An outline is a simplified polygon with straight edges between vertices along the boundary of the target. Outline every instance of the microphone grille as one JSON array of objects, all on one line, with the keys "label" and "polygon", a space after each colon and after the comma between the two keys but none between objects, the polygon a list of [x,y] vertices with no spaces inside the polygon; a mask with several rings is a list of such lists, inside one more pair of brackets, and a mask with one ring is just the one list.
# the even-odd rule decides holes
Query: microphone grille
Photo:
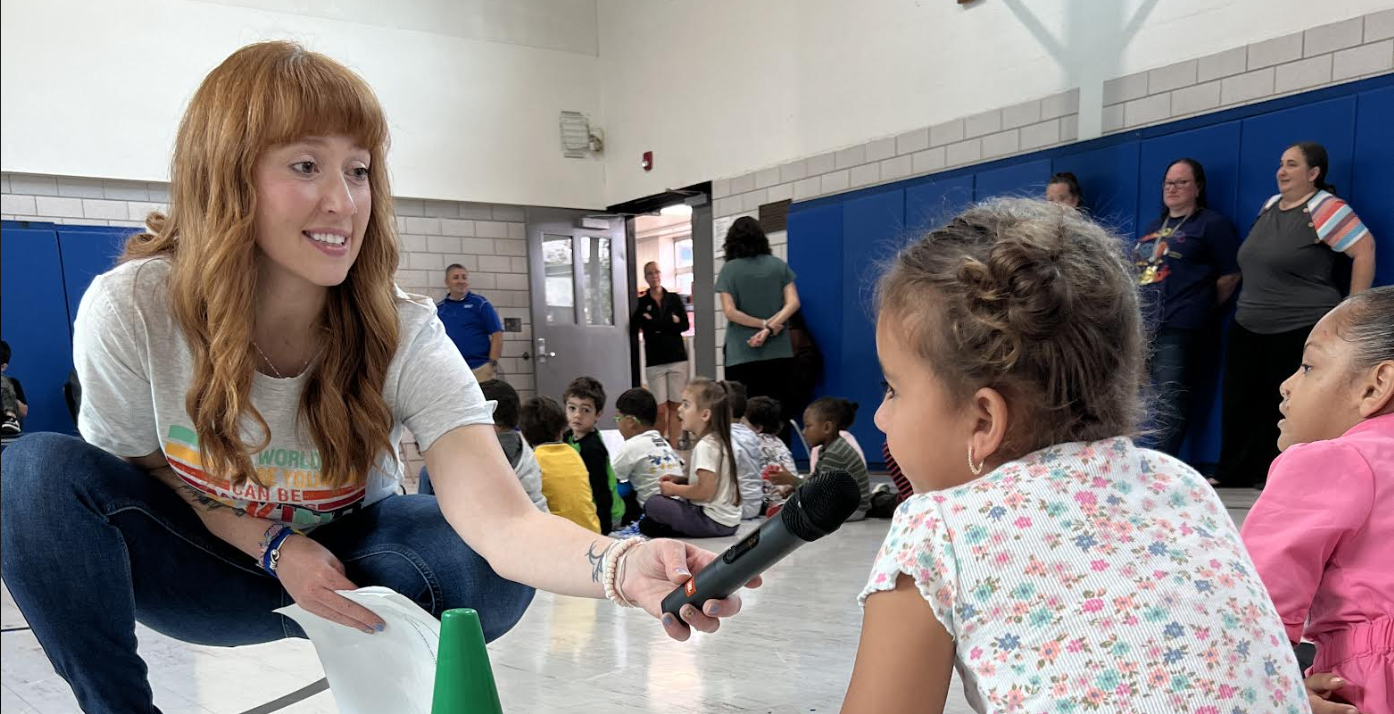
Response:
[{"label": "microphone grille", "polygon": [[793,493],[780,512],[784,525],[791,533],[805,541],[813,541],[838,529],[856,510],[860,504],[860,490],[854,478],[845,471],[831,471],[815,475]]}]

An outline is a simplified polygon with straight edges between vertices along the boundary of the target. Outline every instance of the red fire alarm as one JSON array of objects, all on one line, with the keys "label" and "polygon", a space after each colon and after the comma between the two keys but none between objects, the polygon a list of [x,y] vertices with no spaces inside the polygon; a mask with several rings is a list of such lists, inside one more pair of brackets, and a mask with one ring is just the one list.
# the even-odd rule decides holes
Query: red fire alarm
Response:
[{"label": "red fire alarm", "polygon": [[647,151],[642,154],[641,165],[644,171],[651,171],[654,165],[653,158],[653,151]]}]

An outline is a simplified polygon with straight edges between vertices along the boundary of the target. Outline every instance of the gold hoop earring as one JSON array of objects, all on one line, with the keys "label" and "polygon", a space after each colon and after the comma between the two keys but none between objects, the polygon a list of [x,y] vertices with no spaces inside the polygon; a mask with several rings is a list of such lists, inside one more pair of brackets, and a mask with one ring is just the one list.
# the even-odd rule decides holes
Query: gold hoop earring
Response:
[{"label": "gold hoop earring", "polygon": [[974,476],[980,476],[985,466],[986,459],[979,463],[975,463],[974,456],[974,447],[970,444],[968,451],[968,462],[970,469]]}]

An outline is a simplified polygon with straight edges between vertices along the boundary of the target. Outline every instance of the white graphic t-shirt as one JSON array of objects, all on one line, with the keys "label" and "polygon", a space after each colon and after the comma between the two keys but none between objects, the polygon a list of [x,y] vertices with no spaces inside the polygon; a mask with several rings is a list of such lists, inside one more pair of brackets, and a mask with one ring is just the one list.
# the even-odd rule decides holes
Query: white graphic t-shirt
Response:
[{"label": "white graphic t-shirt", "polygon": [[[298,421],[300,394],[314,366],[298,377],[278,379],[255,372],[250,399],[270,428],[271,439],[266,448],[250,457],[263,486],[250,482],[234,486],[226,477],[204,471],[193,423],[185,408],[185,396],[193,376],[193,358],[169,303],[170,264],[163,258],[129,261],[96,278],[82,298],[74,334],[74,364],[84,391],[78,427],[86,441],[120,457],[138,457],[160,451],[184,482],[228,506],[245,509],[250,515],[310,528],[360,510],[393,493],[404,472],[396,453],[382,453],[364,483],[330,487],[321,480],[321,458],[310,435]],[[463,425],[492,424],[493,402],[486,402],[473,375],[437,319],[435,306],[424,298],[413,298],[396,290],[400,338],[384,384],[384,396],[393,416],[390,442],[399,444],[404,426],[410,429],[423,453],[446,432]],[[259,444],[262,434],[251,418],[242,418],[243,443]]]},{"label": "white graphic t-shirt", "polygon": [[634,489],[638,503],[642,506],[652,497],[659,495],[659,482],[663,475],[684,476],[684,469],[682,460],[658,431],[651,429],[625,441],[611,461],[617,480],[629,482]]}]

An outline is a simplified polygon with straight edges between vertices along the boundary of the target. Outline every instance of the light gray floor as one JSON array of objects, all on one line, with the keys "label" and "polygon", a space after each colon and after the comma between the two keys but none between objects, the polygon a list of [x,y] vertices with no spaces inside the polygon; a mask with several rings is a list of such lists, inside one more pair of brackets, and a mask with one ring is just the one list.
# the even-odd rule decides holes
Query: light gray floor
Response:
[{"label": "light gray floor", "polygon": [[[506,713],[596,712],[685,714],[735,712],[826,713],[837,712],[851,671],[861,620],[855,600],[887,528],[886,520],[848,524],[836,534],[802,548],[768,575],[765,588],[745,594],[746,611],[713,635],[698,635],[686,644],[669,641],[655,621],[640,612],[619,610],[605,602],[540,594],[518,626],[489,648]],[[310,684],[323,675],[312,647],[304,641],[291,641],[232,649],[186,645],[139,626],[140,649],[149,664],[156,701],[165,714],[237,714]],[[32,634],[24,630],[5,633],[0,641],[0,708],[6,714],[69,714],[79,711],[66,683],[53,672]],[[325,692],[280,711],[297,714],[337,712],[331,693]],[[1250,490],[1223,490],[1222,497],[1238,524],[1258,494]],[[3,604],[3,628],[23,627],[24,621],[6,589]],[[955,682],[946,711],[950,714],[969,713]],[[719,552],[736,538],[697,541],[704,547]]]}]

